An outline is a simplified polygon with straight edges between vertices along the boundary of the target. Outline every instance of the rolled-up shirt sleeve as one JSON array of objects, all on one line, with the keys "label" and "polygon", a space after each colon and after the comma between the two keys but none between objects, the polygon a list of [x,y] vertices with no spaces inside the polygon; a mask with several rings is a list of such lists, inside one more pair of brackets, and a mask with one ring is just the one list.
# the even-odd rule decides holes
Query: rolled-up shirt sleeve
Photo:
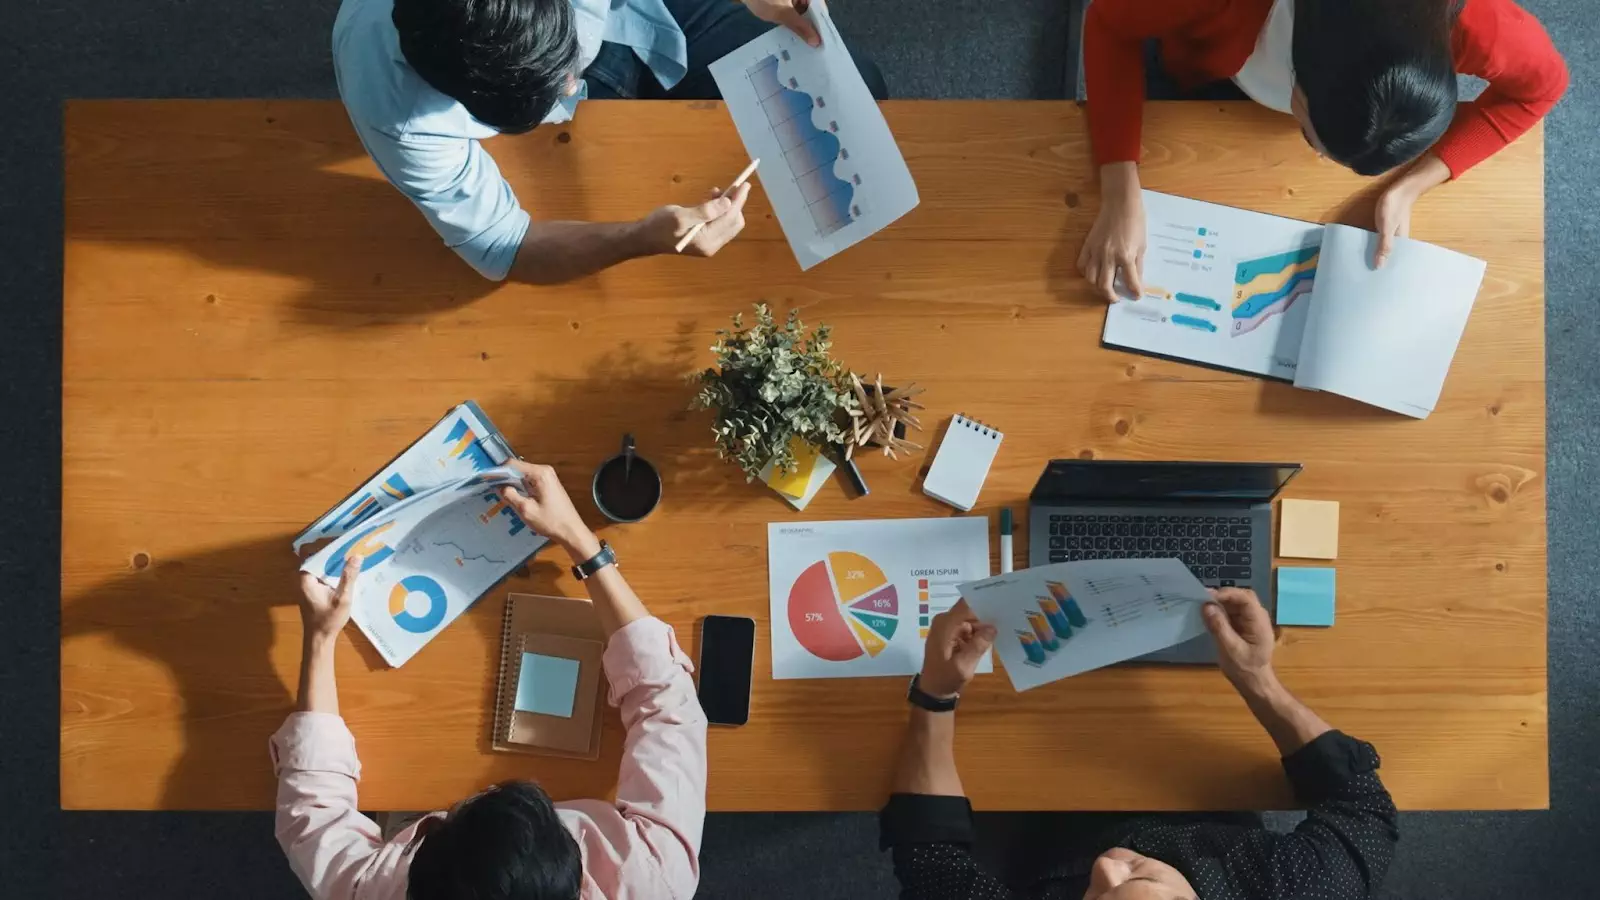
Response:
[{"label": "rolled-up shirt sleeve", "polygon": [[585,853],[586,871],[605,897],[687,900],[695,894],[699,878],[698,859],[706,810],[707,724],[690,675],[692,667],[669,626],[654,617],[633,621],[611,635],[603,659],[611,704],[618,706],[626,732],[615,802],[580,801],[557,804]]},{"label": "rolled-up shirt sleeve", "polygon": [[278,784],[274,833],[291,866],[311,896],[317,900],[362,900],[403,896],[405,845],[385,842],[376,823],[359,812],[357,805],[357,784],[361,773],[353,737],[340,716],[313,712],[293,712],[270,740],[269,749]]},{"label": "rolled-up shirt sleeve", "polygon": [[399,133],[354,122],[361,141],[384,176],[415,204],[446,244],[485,277],[496,281],[507,278],[531,221],[490,154],[478,139],[421,133]]}]

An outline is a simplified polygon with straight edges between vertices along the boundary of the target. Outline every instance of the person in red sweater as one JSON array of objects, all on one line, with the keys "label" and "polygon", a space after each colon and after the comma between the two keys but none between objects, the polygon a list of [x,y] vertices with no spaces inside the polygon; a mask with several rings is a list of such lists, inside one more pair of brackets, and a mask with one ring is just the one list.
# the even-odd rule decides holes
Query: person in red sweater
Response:
[{"label": "person in red sweater", "polygon": [[[1078,269],[1104,299],[1115,302],[1119,288],[1139,296],[1146,237],[1137,167],[1145,77],[1143,42],[1157,39],[1164,67],[1187,87],[1227,78],[1258,103],[1294,116],[1312,150],[1366,176],[1406,167],[1383,192],[1376,209],[1377,266],[1388,256],[1395,236],[1408,236],[1412,206],[1424,192],[1460,175],[1527,131],[1553,107],[1569,84],[1566,65],[1537,20],[1511,0],[1092,0],[1084,25],[1084,65],[1090,138],[1103,189],[1100,212],[1078,257]],[[1459,72],[1487,79],[1489,87],[1474,101],[1458,108],[1455,75]]]}]

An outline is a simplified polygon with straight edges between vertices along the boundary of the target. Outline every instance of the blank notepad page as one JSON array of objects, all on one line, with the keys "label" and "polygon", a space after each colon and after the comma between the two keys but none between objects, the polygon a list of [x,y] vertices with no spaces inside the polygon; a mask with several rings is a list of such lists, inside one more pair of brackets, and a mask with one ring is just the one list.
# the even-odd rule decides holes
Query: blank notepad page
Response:
[{"label": "blank notepad page", "polygon": [[924,493],[967,512],[974,506],[1004,435],[996,429],[957,414],[953,420],[924,482]]}]

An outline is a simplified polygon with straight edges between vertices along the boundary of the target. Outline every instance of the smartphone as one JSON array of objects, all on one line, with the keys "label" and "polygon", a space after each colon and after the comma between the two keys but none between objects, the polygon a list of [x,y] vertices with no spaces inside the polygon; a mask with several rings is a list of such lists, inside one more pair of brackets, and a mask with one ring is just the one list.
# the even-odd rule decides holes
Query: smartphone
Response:
[{"label": "smartphone", "polygon": [[715,615],[703,617],[701,624],[698,697],[710,724],[737,726],[745,725],[749,719],[755,633],[755,622],[752,618]]}]

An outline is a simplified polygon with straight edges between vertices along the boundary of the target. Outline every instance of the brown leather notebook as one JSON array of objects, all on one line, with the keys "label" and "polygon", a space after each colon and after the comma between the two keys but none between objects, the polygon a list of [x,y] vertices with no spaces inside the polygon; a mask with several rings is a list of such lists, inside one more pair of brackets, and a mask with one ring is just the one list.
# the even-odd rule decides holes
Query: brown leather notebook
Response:
[{"label": "brown leather notebook", "polygon": [[[491,746],[497,751],[520,752],[593,760],[600,756],[604,634],[592,605],[589,600],[550,596],[510,594],[505,607]],[[572,662],[577,666],[570,715],[517,709],[519,688],[527,653],[546,658],[538,661],[569,678]]]}]

